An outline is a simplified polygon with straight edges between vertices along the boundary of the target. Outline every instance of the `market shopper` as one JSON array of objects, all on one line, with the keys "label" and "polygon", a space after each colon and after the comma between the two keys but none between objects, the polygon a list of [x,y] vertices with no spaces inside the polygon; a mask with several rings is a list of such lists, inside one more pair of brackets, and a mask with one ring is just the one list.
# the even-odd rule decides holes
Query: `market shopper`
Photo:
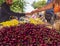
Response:
[{"label": "market shopper", "polygon": [[[46,10],[45,13],[45,19],[46,19],[48,23],[53,24],[55,19],[55,15],[53,11],[53,8]],[[47,3],[45,4],[48,4],[54,0],[47,0]],[[52,20],[52,18],[53,18],[53,19]]]},{"label": "market shopper", "polygon": [[34,13],[42,12],[40,11],[45,11],[49,9],[53,8],[54,14],[58,15],[57,16],[57,19],[60,19],[60,0],[52,0],[52,2],[51,2],[45,6],[41,8],[38,8],[31,12],[31,13],[35,14]]},{"label": "market shopper", "polygon": [[24,16],[31,15],[31,13],[16,13],[10,10],[10,6],[12,5],[13,0],[5,0],[5,1],[1,6],[0,12],[1,10],[0,15],[0,22],[6,21],[11,19],[8,19],[11,17],[9,16],[14,16],[19,17]]}]

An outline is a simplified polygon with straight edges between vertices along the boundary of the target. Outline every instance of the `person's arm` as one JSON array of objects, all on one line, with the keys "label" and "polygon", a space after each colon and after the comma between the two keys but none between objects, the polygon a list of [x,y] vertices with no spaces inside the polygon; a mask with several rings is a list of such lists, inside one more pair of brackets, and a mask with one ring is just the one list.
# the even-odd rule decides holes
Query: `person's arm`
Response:
[{"label": "person's arm", "polygon": [[11,16],[15,16],[19,17],[29,15],[32,13],[16,13],[12,11],[7,12],[11,14]]},{"label": "person's arm", "polygon": [[32,11],[32,13],[36,13],[47,10],[51,8],[52,8],[54,3],[52,2],[50,3],[45,6],[41,8],[37,8],[36,10]]},{"label": "person's arm", "polygon": [[6,12],[10,13],[8,14],[11,14],[11,16],[15,16],[19,17],[24,16],[32,15],[32,13],[31,12],[23,13],[16,13],[10,10]]},{"label": "person's arm", "polygon": [[7,9],[3,7],[3,11],[4,10],[6,14],[9,14],[9,16],[15,16],[19,17],[24,16],[31,15],[31,13],[16,13],[10,10],[11,9],[7,10]]}]

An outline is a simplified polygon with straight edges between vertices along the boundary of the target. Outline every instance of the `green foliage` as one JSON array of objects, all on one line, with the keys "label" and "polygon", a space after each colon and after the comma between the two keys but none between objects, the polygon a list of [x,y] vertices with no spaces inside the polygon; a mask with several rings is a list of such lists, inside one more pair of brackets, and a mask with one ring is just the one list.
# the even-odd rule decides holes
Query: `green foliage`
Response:
[{"label": "green foliage", "polygon": [[24,0],[19,0],[15,1],[11,7],[11,11],[12,10],[15,12],[24,12],[24,8],[26,7],[24,7],[26,3]]},{"label": "green foliage", "polygon": [[[17,12],[24,12],[24,9],[26,5],[26,1],[24,0],[13,0],[13,3],[11,7],[10,7],[12,11]],[[1,4],[6,0],[0,0],[0,7],[1,5]]]},{"label": "green foliage", "polygon": [[24,7],[25,9],[26,4],[25,0],[15,0],[13,3],[12,7],[11,5],[11,10],[15,12],[24,12]]},{"label": "green foliage", "polygon": [[1,5],[1,4],[6,0],[0,0],[0,7]]},{"label": "green foliage", "polygon": [[46,1],[44,0],[40,0],[37,2],[34,1],[32,5],[34,8],[40,7],[44,7],[42,6],[46,5]]}]

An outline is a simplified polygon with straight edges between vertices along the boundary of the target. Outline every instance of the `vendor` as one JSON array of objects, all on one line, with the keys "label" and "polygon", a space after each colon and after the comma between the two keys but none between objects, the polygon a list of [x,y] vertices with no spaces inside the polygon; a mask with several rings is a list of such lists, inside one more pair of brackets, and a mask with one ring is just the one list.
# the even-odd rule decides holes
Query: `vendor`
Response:
[{"label": "vendor", "polygon": [[52,2],[51,2],[45,6],[41,8],[38,8],[31,12],[34,13],[32,14],[37,13],[43,11],[45,11],[49,9],[53,8],[54,11],[54,15],[55,13],[57,15],[57,19],[60,19],[60,0],[52,0]]},{"label": "vendor", "polygon": [[19,17],[24,16],[31,15],[31,13],[16,13],[10,10],[10,6],[12,5],[12,1],[14,0],[5,0],[5,1],[1,6],[1,10],[0,8],[1,12],[0,17],[0,22],[3,22],[9,20],[10,16],[15,16]]}]

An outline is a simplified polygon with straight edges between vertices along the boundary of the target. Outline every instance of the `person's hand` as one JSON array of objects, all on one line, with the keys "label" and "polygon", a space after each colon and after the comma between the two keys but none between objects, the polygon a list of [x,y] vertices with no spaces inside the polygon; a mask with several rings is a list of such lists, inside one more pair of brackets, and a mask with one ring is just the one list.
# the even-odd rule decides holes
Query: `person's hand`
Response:
[{"label": "person's hand", "polygon": [[40,12],[38,11],[40,10],[36,9],[30,13],[32,13],[32,14]]},{"label": "person's hand", "polygon": [[30,13],[24,13],[27,15],[32,15],[31,11]]}]

